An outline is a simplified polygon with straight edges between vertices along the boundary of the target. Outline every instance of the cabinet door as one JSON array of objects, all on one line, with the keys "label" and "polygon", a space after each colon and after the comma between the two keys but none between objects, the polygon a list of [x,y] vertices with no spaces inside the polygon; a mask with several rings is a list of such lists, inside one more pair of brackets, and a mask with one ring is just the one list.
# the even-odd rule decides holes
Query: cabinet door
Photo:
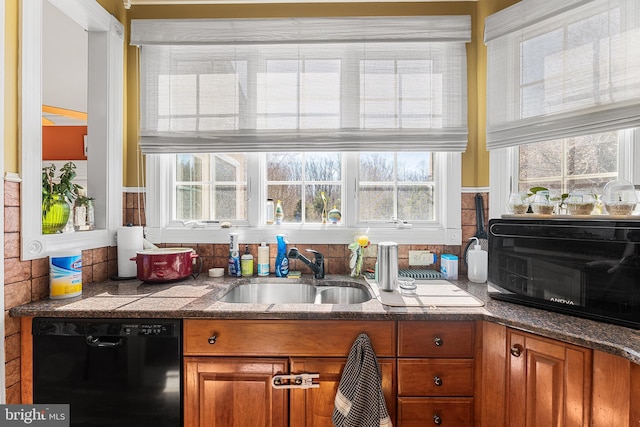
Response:
[{"label": "cabinet door", "polygon": [[[300,389],[290,389],[290,425],[297,427],[333,427],[331,419],[334,407],[334,401],[344,367],[346,363],[346,358],[296,358],[291,360],[291,373],[319,373],[319,379],[314,381],[320,384],[320,388]],[[394,378],[395,366],[395,359],[378,358],[382,377],[382,388],[388,410],[392,423],[395,419],[395,382]]]},{"label": "cabinet door", "polygon": [[507,425],[511,427],[581,427],[589,424],[591,363],[591,350],[514,331],[508,331],[508,341],[510,354],[508,363],[509,371],[507,398]]},{"label": "cabinet door", "polygon": [[286,359],[216,358],[185,357],[184,362],[184,397],[184,427],[288,427],[288,412],[287,391],[271,388],[272,375],[288,373],[288,364]]}]

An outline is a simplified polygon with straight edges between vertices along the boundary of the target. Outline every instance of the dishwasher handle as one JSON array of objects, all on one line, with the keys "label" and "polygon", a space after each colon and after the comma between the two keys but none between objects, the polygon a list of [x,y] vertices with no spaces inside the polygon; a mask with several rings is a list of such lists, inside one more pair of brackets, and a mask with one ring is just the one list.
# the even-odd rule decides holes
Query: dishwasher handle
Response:
[{"label": "dishwasher handle", "polygon": [[100,337],[96,337],[89,335],[85,337],[85,341],[88,346],[100,348],[110,348],[121,347],[124,343],[124,338],[120,337],[117,341],[102,341]]}]

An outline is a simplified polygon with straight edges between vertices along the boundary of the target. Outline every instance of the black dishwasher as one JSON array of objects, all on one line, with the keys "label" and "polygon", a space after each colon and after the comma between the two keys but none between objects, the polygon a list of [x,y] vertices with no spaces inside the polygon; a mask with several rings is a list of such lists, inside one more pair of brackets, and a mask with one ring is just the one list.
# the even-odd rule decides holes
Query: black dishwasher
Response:
[{"label": "black dishwasher", "polygon": [[69,404],[71,426],[178,427],[182,426],[181,335],[182,321],[171,319],[91,319],[35,318],[32,325],[33,343],[33,388],[34,404]]}]

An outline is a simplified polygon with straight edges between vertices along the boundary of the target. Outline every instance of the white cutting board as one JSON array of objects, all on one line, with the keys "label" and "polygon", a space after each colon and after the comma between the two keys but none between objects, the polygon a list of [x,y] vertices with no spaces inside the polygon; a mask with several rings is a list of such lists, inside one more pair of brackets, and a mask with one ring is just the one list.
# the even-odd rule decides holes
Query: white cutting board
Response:
[{"label": "white cutting board", "polygon": [[376,297],[383,305],[398,307],[481,307],[485,304],[480,300],[453,284],[445,280],[416,280],[417,287],[413,294],[409,294],[401,293],[397,290],[392,292],[384,291],[380,291],[376,282],[371,279],[366,279]]}]

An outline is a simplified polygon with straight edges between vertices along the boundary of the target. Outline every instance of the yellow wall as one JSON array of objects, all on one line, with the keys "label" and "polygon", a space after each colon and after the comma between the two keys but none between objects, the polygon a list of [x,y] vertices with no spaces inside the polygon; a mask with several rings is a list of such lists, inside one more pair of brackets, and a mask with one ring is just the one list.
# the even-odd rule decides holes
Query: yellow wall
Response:
[{"label": "yellow wall", "polygon": [[[483,187],[489,185],[489,157],[485,147],[485,110],[486,50],[482,42],[484,29],[484,18],[494,12],[517,2],[519,0],[489,0],[450,2],[401,3],[336,3],[245,5],[134,6],[126,11],[121,0],[97,0],[101,5],[126,25],[125,40],[128,40],[129,20],[143,18],[195,18],[218,17],[222,18],[352,16],[448,15],[467,14],[472,16],[472,42],[468,44],[468,100],[469,144],[463,156],[462,185],[466,187]],[[19,172],[18,104],[19,96],[17,91],[18,63],[18,12],[17,1],[6,1],[5,85],[5,172]],[[127,45],[125,52],[125,87],[123,183],[124,187],[135,187],[143,185],[137,178],[140,173],[137,167],[138,159],[137,147],[138,101],[137,67],[138,61],[137,49]]]},{"label": "yellow wall", "polygon": [[4,73],[4,156],[5,172],[18,172],[19,157],[18,142],[18,42],[18,1],[5,1],[5,35],[4,58],[5,62]]}]

